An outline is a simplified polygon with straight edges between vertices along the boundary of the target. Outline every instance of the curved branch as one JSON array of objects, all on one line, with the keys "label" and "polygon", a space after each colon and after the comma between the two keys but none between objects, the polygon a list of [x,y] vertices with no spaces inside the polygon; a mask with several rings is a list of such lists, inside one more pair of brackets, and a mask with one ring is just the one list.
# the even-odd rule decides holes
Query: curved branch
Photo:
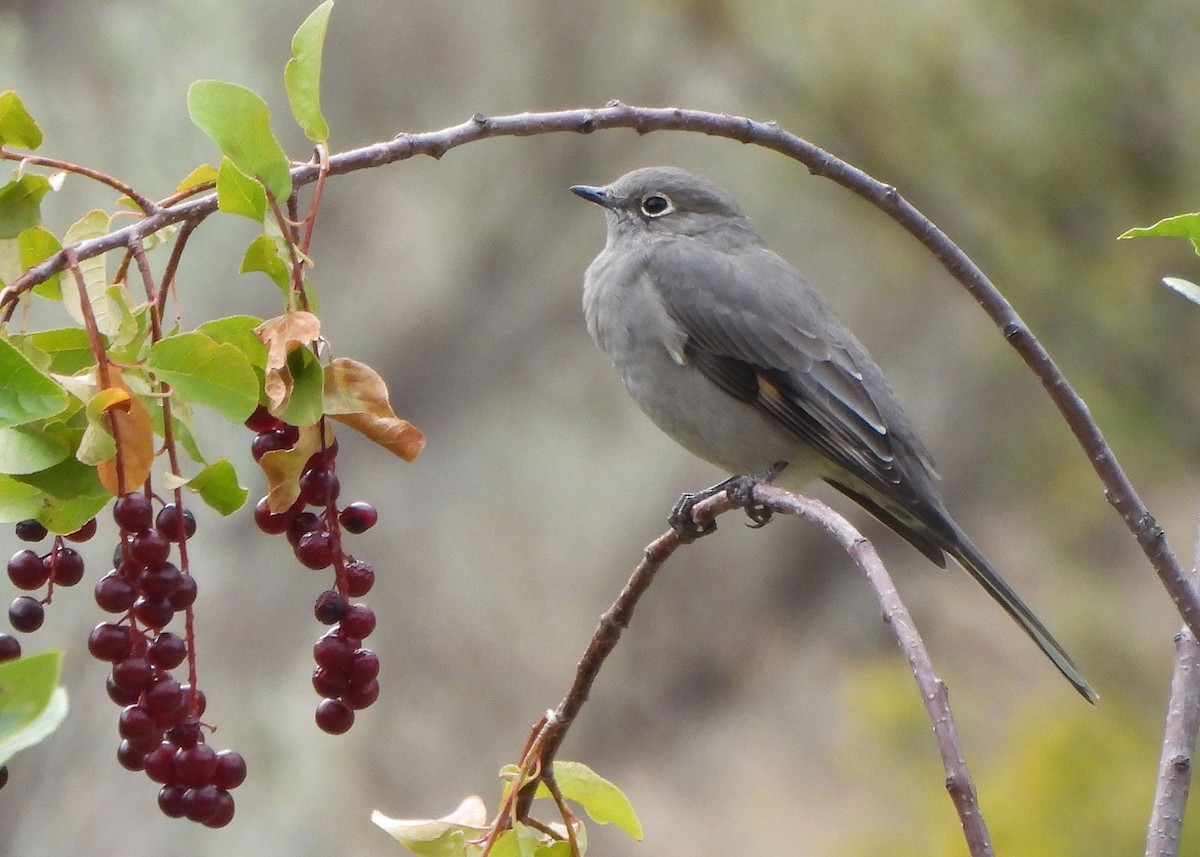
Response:
[{"label": "curved branch", "polygon": [[[957,735],[944,683],[937,677],[925,645],[895,586],[873,546],[846,519],[824,503],[765,483],[753,488],[752,501],[784,514],[791,514],[818,524],[833,536],[865,574],[880,603],[884,619],[909,662],[931,722],[946,776],[945,785],[957,810],[971,857],[992,857],[994,851]],[[644,549],[644,556],[619,596],[604,614],[577,667],[575,679],[560,704],[536,723],[520,764],[523,769],[535,763],[541,772],[552,771],[554,757],[586,700],[602,666],[630,622],[635,608],[662,566],[680,546],[686,543],[673,528],[660,536]],[[694,505],[693,514],[696,524],[704,524],[737,506],[724,491]],[[514,813],[518,819],[527,817],[540,778],[535,777],[515,798]],[[510,816],[503,811],[497,816],[497,825]]]},{"label": "curved branch", "polygon": [[[971,294],[1042,383],[1084,451],[1104,487],[1105,496],[1124,519],[1192,633],[1200,638],[1200,596],[1181,568],[1163,532],[1137,494],[1079,395],[1015,310],[977,266],[945,234],[901,196],[897,190],[771,122],[761,123],[744,117],[675,108],[638,108],[611,101],[607,107],[489,117],[478,113],[465,122],[436,131],[398,134],[394,139],[331,156],[326,165],[309,163],[292,168],[292,181],[296,189],[318,180],[324,167],[331,176],[379,166],[421,155],[439,158],[453,148],[487,138],[566,132],[585,134],[608,128],[631,128],[641,134],[663,130],[690,131],[765,147],[804,163],[813,174],[829,178],[880,208],[923,244]],[[163,209],[132,225],[71,247],[78,260],[119,248],[177,222],[203,219],[217,209],[215,192]],[[10,318],[20,294],[66,267],[65,250],[29,270],[0,293],[0,318]]]}]

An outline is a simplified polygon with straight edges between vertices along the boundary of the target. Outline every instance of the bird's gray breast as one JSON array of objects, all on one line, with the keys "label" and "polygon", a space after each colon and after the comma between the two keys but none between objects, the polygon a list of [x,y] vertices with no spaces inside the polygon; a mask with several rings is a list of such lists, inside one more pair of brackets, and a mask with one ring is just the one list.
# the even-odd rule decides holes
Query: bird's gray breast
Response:
[{"label": "bird's gray breast", "polygon": [[696,455],[732,473],[761,472],[780,460],[793,460],[797,443],[785,430],[750,406],[736,400],[718,388],[685,358],[686,333],[668,311],[653,271],[653,243],[636,249],[606,249],[592,263],[585,274],[583,306],[590,335],[611,361],[629,394],[659,428]]}]

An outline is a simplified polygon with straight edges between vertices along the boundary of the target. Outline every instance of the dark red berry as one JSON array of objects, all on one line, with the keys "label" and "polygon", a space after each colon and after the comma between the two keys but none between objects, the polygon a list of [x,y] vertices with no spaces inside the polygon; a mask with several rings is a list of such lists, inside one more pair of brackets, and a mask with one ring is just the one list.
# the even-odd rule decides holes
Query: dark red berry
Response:
[{"label": "dark red berry", "polygon": [[71,542],[85,542],[91,539],[95,534],[97,530],[97,523],[95,518],[93,517],[77,530],[63,537]]},{"label": "dark red berry", "polygon": [[132,561],[143,568],[163,563],[168,559],[170,552],[170,543],[164,535],[155,530],[146,530],[135,535],[129,544],[128,555]]},{"label": "dark red berry", "polygon": [[35,631],[42,626],[44,619],[44,612],[43,605],[36,599],[29,596],[18,596],[11,604],[8,613],[10,623],[15,630],[26,633]]},{"label": "dark red berry", "polygon": [[147,649],[147,657],[152,664],[161,669],[170,670],[180,665],[186,657],[187,649],[185,641],[176,634],[169,632],[160,632]]},{"label": "dark red berry", "polygon": [[153,677],[153,667],[145,656],[133,654],[115,663],[112,670],[112,677],[114,685],[119,689],[133,693],[139,693],[149,686]]},{"label": "dark red berry", "polygon": [[304,534],[299,539],[295,547],[295,554],[302,564],[312,569],[317,570],[327,568],[333,563],[334,555],[333,543],[329,531],[319,529]]},{"label": "dark red berry", "polygon": [[137,591],[131,583],[122,578],[117,571],[112,570],[97,582],[94,592],[96,602],[102,610],[112,613],[123,613],[131,609],[137,598]]},{"label": "dark red berry", "polygon": [[153,520],[153,509],[150,497],[143,493],[130,493],[117,497],[113,507],[113,513],[114,519],[121,530],[134,533],[150,530]]},{"label": "dark red berry", "polygon": [[46,527],[35,519],[27,519],[18,522],[15,527],[16,536],[21,540],[27,542],[38,542],[44,539],[48,534]]},{"label": "dark red berry", "polygon": [[144,693],[141,703],[160,726],[167,727],[177,725],[186,714],[185,698],[177,681],[169,677],[164,677],[152,684]]},{"label": "dark red berry", "polygon": [[235,808],[235,801],[228,791],[217,789],[217,808],[213,815],[203,822],[204,826],[211,828],[220,828],[228,825],[234,816]]},{"label": "dark red berry", "polygon": [[336,590],[327,590],[319,595],[314,604],[314,615],[318,622],[325,625],[332,625],[338,622],[348,606],[346,599]]},{"label": "dark red berry", "polygon": [[356,559],[350,559],[344,566],[345,573],[343,577],[347,592],[350,597],[360,597],[366,595],[374,585],[375,573],[371,565],[364,561]]},{"label": "dark red berry", "polygon": [[118,722],[118,731],[122,738],[139,742],[151,735],[157,736],[154,744],[155,748],[162,739],[162,730],[157,727],[152,717],[144,707],[135,704],[127,706],[121,712]]},{"label": "dark red berry", "polygon": [[143,596],[148,599],[161,600],[169,598],[179,586],[182,580],[182,572],[171,562],[160,562],[142,571],[138,579],[138,587]]},{"label": "dark red berry", "polygon": [[319,667],[312,674],[312,684],[314,689],[319,696],[332,698],[339,697],[349,689],[349,678],[345,672]]},{"label": "dark red berry", "polygon": [[220,789],[229,790],[236,788],[245,780],[247,772],[246,762],[241,754],[232,750],[223,750],[217,754],[217,764],[211,782]]},{"label": "dark red berry", "polygon": [[181,748],[175,753],[175,770],[180,782],[192,786],[202,786],[210,783],[217,764],[216,753],[208,744],[198,743],[191,747]]},{"label": "dark red berry", "polygon": [[287,537],[290,544],[295,548],[302,536],[310,532],[316,531],[322,528],[322,519],[315,513],[306,511],[294,515],[287,530]]},{"label": "dark red berry", "polygon": [[183,796],[187,790],[183,785],[170,784],[162,786],[158,795],[158,804],[160,809],[166,816],[174,818],[181,818],[186,814],[183,802]]},{"label": "dark red berry", "polygon": [[299,429],[293,426],[285,426],[284,428],[271,430],[257,434],[251,443],[251,453],[254,460],[259,461],[267,452],[289,449],[294,446],[299,437]]},{"label": "dark red berry", "polygon": [[144,767],[144,763],[145,751],[137,748],[129,740],[122,740],[118,748],[117,755],[118,760],[121,765],[128,770],[133,771],[141,771]]},{"label": "dark red berry", "polygon": [[359,603],[350,605],[343,614],[340,621],[340,627],[345,634],[354,638],[363,639],[367,637],[376,629],[376,617],[372,609],[364,604]]},{"label": "dark red berry", "polygon": [[275,429],[280,429],[286,424],[271,414],[265,406],[261,404],[256,407],[254,412],[244,421],[244,425],[253,432],[260,433]]},{"label": "dark red berry", "polygon": [[168,597],[168,602],[174,610],[184,610],[192,606],[197,596],[197,586],[194,576],[184,574],[174,592]]},{"label": "dark red berry", "polygon": [[322,468],[306,470],[299,479],[300,497],[309,505],[323,507],[336,500],[340,492],[340,483],[335,473],[329,469]]},{"label": "dark red berry", "polygon": [[331,631],[320,638],[314,645],[313,654],[315,662],[320,666],[336,671],[345,671],[348,667],[355,650],[359,647],[360,641],[343,636],[335,631]]},{"label": "dark red berry", "polygon": [[213,785],[203,785],[198,787],[189,788],[183,793],[182,803],[184,814],[190,820],[202,823],[214,817],[219,808],[218,790]]},{"label": "dark red berry", "polygon": [[375,525],[378,519],[378,511],[371,505],[364,502],[355,502],[342,509],[339,516],[342,527],[353,534],[361,534]]},{"label": "dark red berry", "polygon": [[[194,716],[198,717],[203,715],[206,709],[206,696],[202,689],[197,688],[195,692]],[[185,697],[185,702],[190,713],[193,707],[191,696],[192,694],[191,685],[186,683],[181,686],[181,691]]]},{"label": "dark red berry", "polygon": [[173,617],[175,612],[168,600],[143,597],[137,598],[133,610],[134,616],[143,624],[154,629],[160,629],[169,623]]},{"label": "dark red berry", "polygon": [[72,548],[62,547],[51,552],[43,561],[43,566],[56,584],[66,587],[74,586],[81,581],[84,573],[84,563],[80,554]]},{"label": "dark red berry", "polygon": [[101,623],[94,627],[88,639],[88,648],[93,657],[103,661],[115,662],[120,661],[129,656],[132,650],[132,642],[130,634],[130,630],[127,626],[108,623]]},{"label": "dark red berry", "polygon": [[343,734],[352,727],[355,717],[354,710],[340,700],[332,699],[325,699],[318,704],[315,715],[316,723],[321,730],[334,735]]},{"label": "dark red berry", "polygon": [[121,689],[116,686],[110,673],[106,680],[106,691],[109,697],[116,705],[124,707],[138,702],[140,698],[140,693],[131,693]]},{"label": "dark red berry", "polygon": [[17,638],[11,635],[0,633],[0,663],[11,660],[15,660],[21,656],[21,647]]},{"label": "dark red berry", "polygon": [[377,679],[373,679],[361,686],[351,686],[340,698],[347,706],[357,710],[369,707],[377,701],[380,691],[380,687]]},{"label": "dark red berry", "polygon": [[351,685],[362,685],[378,677],[380,668],[380,663],[378,655],[370,649],[358,649],[353,653],[346,670]]},{"label": "dark red berry", "polygon": [[194,535],[196,531],[196,521],[191,511],[187,509],[180,511],[174,503],[168,503],[160,510],[156,518],[155,524],[156,530],[170,542],[179,542]]},{"label": "dark red berry", "polygon": [[145,773],[153,781],[164,784],[177,782],[174,766],[174,758],[177,748],[171,742],[162,742],[158,747],[147,754],[143,760]]},{"label": "dark red berry", "polygon": [[24,549],[14,554],[7,563],[7,572],[10,579],[17,588],[25,590],[36,590],[45,585],[49,576],[49,572],[38,553],[32,550]]},{"label": "dark red berry", "polygon": [[255,522],[259,529],[266,534],[275,535],[283,533],[287,531],[294,516],[290,508],[280,513],[272,513],[268,507],[268,497],[263,497],[256,505],[253,513]]}]

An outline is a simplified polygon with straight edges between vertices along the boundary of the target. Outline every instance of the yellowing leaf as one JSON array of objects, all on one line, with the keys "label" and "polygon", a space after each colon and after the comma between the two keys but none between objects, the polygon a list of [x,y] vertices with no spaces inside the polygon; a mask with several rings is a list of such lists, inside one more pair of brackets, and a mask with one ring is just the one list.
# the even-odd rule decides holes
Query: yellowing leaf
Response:
[{"label": "yellowing leaf", "polygon": [[189,190],[199,186],[215,182],[217,179],[217,170],[210,164],[205,163],[197,167],[184,178],[175,189],[177,193]]},{"label": "yellowing leaf", "polygon": [[417,427],[396,415],[390,405],[386,384],[381,376],[369,366],[348,358],[336,358],[325,369],[324,406],[325,414],[355,429],[408,462],[415,460],[425,446],[425,437]]},{"label": "yellowing leaf", "polygon": [[[301,427],[298,440],[292,448],[269,451],[262,456],[259,463],[266,477],[268,488],[268,504],[272,513],[281,513],[294,504],[300,493],[299,478],[310,457],[322,448],[319,425]],[[326,428],[326,446],[333,443],[333,433]]]},{"label": "yellowing leaf", "polygon": [[[89,432],[95,425],[91,419],[94,401],[100,400],[99,406],[104,416],[105,427],[115,442],[116,453],[96,464],[97,475],[106,489],[116,495],[122,490],[129,491],[144,483],[150,474],[155,454],[155,446],[152,423],[149,413],[139,399],[130,395],[116,367],[110,367],[110,387],[100,392],[89,406]],[[81,440],[80,453],[85,448]]]},{"label": "yellowing leaf", "polygon": [[473,795],[464,799],[454,811],[440,819],[396,819],[386,816],[377,810],[372,813],[371,820],[401,843],[411,852],[426,857],[451,857],[468,854],[468,842],[483,834],[487,820],[486,808],[482,799]]}]

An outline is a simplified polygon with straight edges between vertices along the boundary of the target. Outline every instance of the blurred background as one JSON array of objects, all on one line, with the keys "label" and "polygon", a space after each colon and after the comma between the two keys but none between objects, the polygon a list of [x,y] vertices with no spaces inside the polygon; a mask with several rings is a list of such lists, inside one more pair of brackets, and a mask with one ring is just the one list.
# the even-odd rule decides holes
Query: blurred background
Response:
[{"label": "blurred background", "polygon": [[[313,246],[325,328],[335,353],[369,362],[388,378],[395,407],[429,435],[425,455],[408,466],[340,430],[342,499],[375,502],[382,522],[351,548],[374,564],[383,696],[342,738],[315,729],[311,686],[312,600],[328,581],[298,565],[281,539],[259,536],[247,510],[225,521],[202,512],[192,568],[200,584],[197,645],[214,746],[240,749],[251,767],[232,826],[215,832],[160,815],[151,782],[116,765],[116,710],[104,695],[105,666],[86,656],[85,634],[102,616],[89,594],[116,537],[108,515],[87,551],[88,583],[59,594],[26,651],[63,647],[72,714],[55,736],[15,758],[0,803],[0,853],[15,855],[398,855],[402,849],[368,821],[374,807],[398,817],[439,817],[472,792],[496,806],[498,768],[516,758],[533,720],[562,697],[592,630],[681,492],[708,486],[721,475],[674,446],[641,416],[586,333],[579,308],[582,272],[603,243],[603,219],[565,187],[604,183],[637,166],[672,163],[713,178],[735,193],[768,242],[818,284],[883,365],[939,464],[949,508],[1077,659],[1103,698],[1095,709],[1085,704],[966,574],[940,571],[833,492],[815,489],[876,538],[944,677],[999,854],[1140,854],[1179,619],[1048,398],[968,296],[897,226],[856,198],[776,154],[698,135],[614,132],[495,140],[331,181]],[[693,107],[775,121],[898,187],[991,275],[1072,379],[1184,563],[1190,565],[1200,492],[1195,378],[1200,310],[1159,285],[1161,275],[1200,277],[1200,264],[1185,241],[1115,242],[1118,233],[1200,205],[1200,25],[1191,2],[876,0],[615,2],[340,0],[330,18],[322,100],[337,151],[486,114],[625,103]],[[955,855],[965,851],[917,690],[856,567],[816,528],[786,519],[754,532],[730,514],[717,535],[676,555],[643,603],[562,750],[623,787],[645,823],[644,844],[592,824],[592,853],[610,855],[808,854]],[[309,157],[282,95],[290,38],[315,1],[0,0],[0,89],[15,88],[47,134],[43,153],[100,168],[159,198],[216,150],[185,113],[187,84],[210,76],[249,85],[272,103],[277,133],[295,159]],[[235,273],[254,228],[248,221],[216,216],[192,238],[179,282],[186,326],[232,312],[275,315],[281,302],[266,277]],[[113,195],[73,178],[44,208],[57,231]],[[235,460],[254,499],[263,491],[244,437],[211,419],[205,450]],[[1200,833],[1185,827],[1185,852],[1200,855]]]}]

